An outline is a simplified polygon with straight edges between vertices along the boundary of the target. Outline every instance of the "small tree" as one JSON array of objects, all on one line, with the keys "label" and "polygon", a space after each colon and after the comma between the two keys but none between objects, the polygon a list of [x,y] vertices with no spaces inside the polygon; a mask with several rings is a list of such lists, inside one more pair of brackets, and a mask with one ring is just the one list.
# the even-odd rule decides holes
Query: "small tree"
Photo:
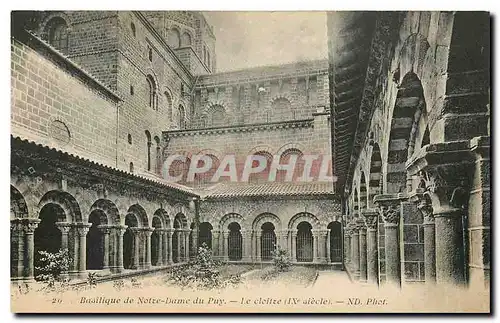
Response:
[{"label": "small tree", "polygon": [[72,262],[71,258],[69,257],[69,253],[68,249],[60,249],[57,253],[52,253],[45,251],[39,251],[40,256],[39,262],[39,266],[35,267],[39,273],[35,278],[40,281],[44,281],[49,283],[49,285],[53,285],[57,281],[61,281],[61,273],[68,271],[70,263]]},{"label": "small tree", "polygon": [[288,270],[291,265],[291,262],[288,256],[288,252],[280,246],[276,246],[275,250],[272,251],[273,261],[275,269],[278,272],[283,272]]}]

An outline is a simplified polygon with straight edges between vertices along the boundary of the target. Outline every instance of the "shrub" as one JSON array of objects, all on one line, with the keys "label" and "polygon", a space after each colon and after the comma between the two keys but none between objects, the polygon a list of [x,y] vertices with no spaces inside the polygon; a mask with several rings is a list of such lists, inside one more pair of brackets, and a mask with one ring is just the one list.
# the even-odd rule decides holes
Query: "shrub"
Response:
[{"label": "shrub", "polygon": [[68,271],[69,265],[72,261],[69,255],[68,249],[62,249],[55,253],[52,253],[44,251],[38,251],[41,257],[39,260],[39,266],[35,267],[39,273],[36,277],[37,280],[47,282],[49,286],[53,286],[56,281],[61,281],[61,273]]},{"label": "shrub", "polygon": [[93,272],[89,272],[87,278],[87,284],[91,287],[95,287],[97,284],[97,273]]},{"label": "shrub", "polygon": [[289,259],[287,251],[279,246],[278,245],[272,253],[274,266],[277,272],[281,272],[288,271],[288,270],[291,265],[290,259]]}]

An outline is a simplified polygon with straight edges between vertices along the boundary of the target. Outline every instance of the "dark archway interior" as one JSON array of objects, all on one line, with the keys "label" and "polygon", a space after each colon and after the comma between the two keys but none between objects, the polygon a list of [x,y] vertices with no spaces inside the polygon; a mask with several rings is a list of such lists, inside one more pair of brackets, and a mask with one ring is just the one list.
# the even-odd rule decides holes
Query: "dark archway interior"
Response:
[{"label": "dark archway interior", "polygon": [[125,221],[125,226],[129,226],[123,236],[123,260],[125,269],[132,269],[133,260],[134,236],[130,228],[138,227],[138,223],[136,217],[132,214],[127,214]]},{"label": "dark archway interior", "polygon": [[239,224],[235,222],[231,222],[228,227],[229,231],[228,242],[228,257],[230,261],[236,261],[242,259],[242,236],[240,232],[241,228]]},{"label": "dark archway interior", "polygon": [[65,219],[64,210],[59,205],[53,204],[47,204],[41,209],[39,217],[41,221],[36,229],[34,233],[34,255],[35,277],[39,274],[39,270],[36,268],[40,266],[41,255],[38,252],[43,251],[51,253],[57,253],[61,248],[61,231],[56,227],[55,223]]},{"label": "dark archway interior", "polygon": [[[157,266],[162,264],[160,263],[159,262],[160,256],[159,251],[160,253],[160,245],[161,241],[160,236],[160,232],[156,230],[154,230],[151,236],[151,261],[152,265]],[[153,220],[152,224],[153,228],[157,229],[161,229],[162,227],[161,221],[158,217],[154,217]]]},{"label": "dark archway interior", "polygon": [[299,223],[297,227],[298,233],[297,231],[296,244],[296,254],[298,262],[312,262],[313,258],[313,245],[312,226],[308,222],[302,221],[304,222]]},{"label": "dark archway interior", "polygon": [[261,227],[262,232],[261,237],[261,260],[271,260],[273,257],[273,252],[276,247],[276,239],[275,228],[273,224],[269,222],[265,222]]},{"label": "dark archway interior", "polygon": [[334,221],[336,222],[330,222],[327,228],[330,229],[330,256],[331,262],[341,262],[342,260],[342,231],[341,227],[342,227],[340,222]]},{"label": "dark archway interior", "polygon": [[212,230],[213,228],[211,224],[207,222],[204,222],[200,224],[198,234],[198,240],[199,246],[202,246],[204,242],[211,250],[212,246]]},{"label": "dark archway interior", "polygon": [[89,219],[90,227],[86,237],[87,253],[86,257],[87,261],[87,269],[95,270],[103,268],[104,254],[104,238],[103,234],[98,227],[99,225],[104,224],[105,215],[99,210],[95,210],[90,214]]}]

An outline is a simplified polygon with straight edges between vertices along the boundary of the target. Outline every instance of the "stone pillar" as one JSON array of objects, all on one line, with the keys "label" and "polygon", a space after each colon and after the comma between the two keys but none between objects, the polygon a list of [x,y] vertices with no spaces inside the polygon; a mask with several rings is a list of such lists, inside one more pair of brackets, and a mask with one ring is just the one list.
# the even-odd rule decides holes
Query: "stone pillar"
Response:
[{"label": "stone pillar", "polygon": [[24,278],[27,280],[32,280],[34,277],[34,234],[35,230],[40,222],[40,219],[26,219],[23,223],[23,229],[25,236],[25,241],[24,264]]},{"label": "stone pillar", "polygon": [[154,265],[159,266],[163,265],[163,260],[164,254],[163,250],[165,249],[163,248],[164,242],[164,229],[155,229],[156,233],[158,236],[158,241],[157,252],[158,256],[157,257],[157,261]]},{"label": "stone pillar", "polygon": [[191,246],[192,254],[192,259],[195,260],[198,254],[198,227],[195,227],[192,231],[192,248]]},{"label": "stone pillar", "polygon": [[431,202],[435,223],[435,238],[436,280],[438,284],[444,284],[463,285],[466,281],[466,245],[464,237],[464,229],[463,225],[469,197],[470,178],[473,172],[473,166],[474,158],[470,151],[469,142],[457,142],[425,145],[417,154],[415,158],[407,166],[407,170],[410,175],[419,175],[419,187],[427,190]]},{"label": "stone pillar", "polygon": [[297,230],[290,230],[291,234],[291,253],[292,257],[291,261],[294,262],[298,261],[297,260],[296,250],[296,246]]},{"label": "stone pillar", "polygon": [[318,230],[313,229],[312,231],[313,245],[313,263],[319,262],[318,261],[318,253],[319,249],[318,244],[318,238],[319,234]]},{"label": "stone pillar", "polygon": [[247,230],[242,230],[243,246],[243,255],[242,260],[245,262],[251,262],[251,256],[250,252],[251,248],[251,231]]},{"label": "stone pillar", "polygon": [[222,233],[222,249],[221,247],[222,254],[222,258],[225,262],[229,261],[228,254],[228,237],[229,231],[225,230],[223,230]]},{"label": "stone pillar", "polygon": [[219,241],[220,231],[218,230],[212,230],[212,250],[214,258],[215,259],[220,259],[219,246]]},{"label": "stone pillar", "polygon": [[350,223],[348,223],[345,228],[344,231],[344,237],[345,241],[344,244],[345,248],[344,255],[345,253],[344,260],[344,265],[346,264],[350,264],[351,260],[351,237],[352,231],[350,225]]},{"label": "stone pillar", "polygon": [[91,225],[81,223],[83,224],[79,224],[77,228],[78,232],[79,240],[79,272],[80,276],[85,277],[86,269],[86,236],[88,232]]},{"label": "stone pillar", "polygon": [[362,214],[364,218],[367,229],[366,243],[367,253],[367,282],[373,284],[378,284],[378,256],[377,235],[378,213],[374,210],[366,209]]},{"label": "stone pillar", "polygon": [[125,226],[119,226],[116,228],[117,242],[117,261],[116,268],[117,272],[122,272],[124,269],[123,248],[123,236],[125,232],[127,227]]},{"label": "stone pillar", "polygon": [[366,233],[367,233],[365,224],[364,219],[360,216],[358,226],[359,224],[359,248],[360,260],[359,265],[360,277],[360,281],[366,282],[367,280],[367,244]]},{"label": "stone pillar", "polygon": [[326,260],[329,265],[332,262],[331,257],[331,243],[330,245],[331,237],[331,230],[329,229],[327,229],[326,238]]},{"label": "stone pillar", "polygon": [[288,249],[288,231],[286,230],[282,230],[279,232],[280,238],[280,244],[279,244],[281,248],[286,249],[284,250]]},{"label": "stone pillar", "polygon": [[186,229],[185,244],[186,248],[185,246],[186,254],[185,252],[186,258],[186,262],[190,261],[191,257],[191,253],[192,243],[191,245],[192,240],[191,239],[193,230],[191,229]]},{"label": "stone pillar", "polygon": [[152,264],[151,263],[151,236],[154,230],[154,228],[147,228],[144,230],[144,234],[146,239],[146,255],[145,268],[151,268]]},{"label": "stone pillar", "polygon": [[359,276],[360,263],[359,244],[359,229],[356,223],[353,223],[352,230],[352,242],[351,246],[352,250],[352,259],[351,264],[354,275],[357,279]]},{"label": "stone pillar", "polygon": [[385,257],[386,279],[388,283],[399,285],[401,284],[401,273],[400,250],[399,227],[401,214],[400,209],[400,197],[396,194],[387,194],[383,195],[376,195],[373,200],[379,209],[380,215],[384,221],[385,239]]},{"label": "stone pillar", "polygon": [[256,236],[256,256],[257,262],[261,262],[262,261],[261,250],[261,233],[262,232],[258,231],[255,236]]},{"label": "stone pillar", "polygon": [[22,278],[24,269],[24,244],[25,236],[23,226],[22,219],[17,218],[10,221],[10,232],[12,260],[15,261],[11,265],[11,278]]},{"label": "stone pillar", "polygon": [[170,265],[173,263],[173,245],[172,241],[174,229],[169,228],[166,232],[167,239],[166,240],[166,245],[165,245],[167,252],[167,264]]},{"label": "stone pillar", "polygon": [[181,247],[183,239],[183,234],[182,229],[178,228],[176,228],[174,234],[176,234],[177,240],[177,262],[180,263],[182,262]]},{"label": "stone pillar", "polygon": [[67,249],[69,252],[68,241],[68,235],[71,228],[71,224],[66,222],[56,222],[55,224],[57,228],[61,231],[61,248],[62,250]]},{"label": "stone pillar", "polygon": [[110,255],[110,238],[111,228],[113,227],[106,225],[102,225],[98,226],[99,230],[103,233],[103,245],[104,249],[103,262],[103,269],[109,269],[110,265],[109,263]]}]

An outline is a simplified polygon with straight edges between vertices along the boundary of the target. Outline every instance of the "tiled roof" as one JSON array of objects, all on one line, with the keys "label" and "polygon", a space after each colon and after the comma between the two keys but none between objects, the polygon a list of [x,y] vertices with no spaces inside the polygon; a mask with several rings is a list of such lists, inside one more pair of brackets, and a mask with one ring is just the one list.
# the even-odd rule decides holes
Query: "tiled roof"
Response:
[{"label": "tiled roof", "polygon": [[206,199],[213,199],[239,197],[267,197],[294,196],[307,196],[330,195],[334,195],[333,183],[327,182],[310,182],[306,183],[302,182],[274,182],[272,183],[253,184],[245,183],[221,183],[210,188],[200,195]]},{"label": "tiled roof", "polygon": [[63,159],[86,166],[92,167],[93,169],[108,172],[108,173],[118,175],[126,179],[130,179],[149,184],[160,185],[166,188],[194,197],[198,196],[191,188],[175,183],[168,182],[158,177],[150,175],[140,175],[121,170],[120,169],[96,162],[89,159],[85,158],[45,145],[39,144],[33,141],[22,138],[18,136],[11,135],[11,146],[14,147],[14,145],[22,147],[29,150],[40,149],[56,154],[57,159]]}]

